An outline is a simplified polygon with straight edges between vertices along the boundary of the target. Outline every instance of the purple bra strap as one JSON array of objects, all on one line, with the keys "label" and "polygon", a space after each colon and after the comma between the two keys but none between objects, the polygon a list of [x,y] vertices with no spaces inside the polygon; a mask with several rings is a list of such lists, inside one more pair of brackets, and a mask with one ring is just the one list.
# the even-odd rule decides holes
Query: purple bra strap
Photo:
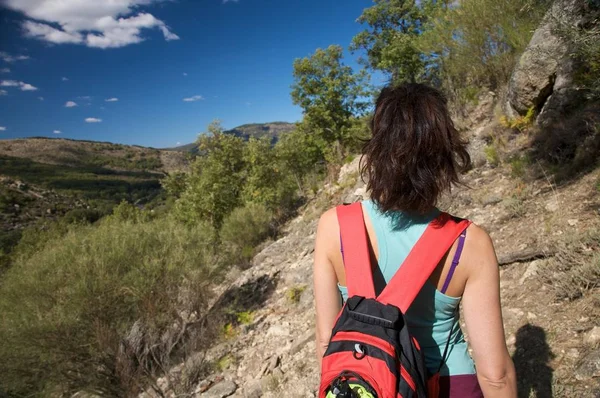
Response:
[{"label": "purple bra strap", "polygon": [[463,248],[467,230],[465,229],[458,239],[458,243],[457,247],[450,269],[443,286],[441,292],[445,293],[448,287],[453,276],[455,270],[459,263]]}]

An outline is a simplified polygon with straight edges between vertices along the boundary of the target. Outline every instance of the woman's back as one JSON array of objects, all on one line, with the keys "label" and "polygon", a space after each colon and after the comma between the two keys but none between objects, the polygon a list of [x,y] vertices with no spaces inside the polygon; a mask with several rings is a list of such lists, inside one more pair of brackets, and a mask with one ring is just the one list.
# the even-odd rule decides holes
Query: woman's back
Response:
[{"label": "woman's back", "polygon": [[[468,353],[468,348],[459,324],[458,306],[460,302],[460,297],[453,297],[440,292],[431,281],[427,281],[407,312],[406,317],[412,334],[419,342],[425,356],[425,364],[433,375],[441,365],[441,376],[475,374],[475,368],[472,360]],[[375,238],[374,242],[378,249],[375,256],[379,270],[386,284],[391,280],[402,264],[429,224],[440,212],[436,209],[423,216],[410,216],[400,212],[382,213],[373,201],[367,200],[362,202],[366,217],[370,222]],[[338,285],[344,301],[348,298],[346,286]],[[445,362],[443,355],[448,343],[448,349]]]},{"label": "woman's back", "polygon": [[[450,118],[443,95],[436,90],[418,83],[385,88],[378,98],[371,126],[372,137],[363,148],[362,176],[367,180],[367,189],[373,201],[366,201],[363,212],[371,248],[371,263],[375,264],[373,278],[377,290],[381,290],[391,278],[437,212],[436,204],[441,194],[459,181],[459,173],[469,168],[470,160],[466,147]],[[449,335],[450,355],[441,373],[449,376],[440,384],[442,397],[481,397],[482,390],[485,397],[513,398],[517,396],[514,368],[506,346],[500,305],[499,270],[492,242],[487,233],[473,224],[466,229],[466,237],[458,239],[440,262],[406,314],[410,329],[424,350],[429,371],[437,371]],[[332,328],[343,304],[339,294],[346,282],[338,219],[334,207],[321,216],[316,236],[314,259],[314,285],[316,306],[317,352],[321,357],[328,346]],[[457,308],[461,302],[474,360],[470,359],[458,321],[459,316]],[[459,264],[454,269],[453,258],[461,251]]]},{"label": "woman's back", "polygon": [[[469,374],[475,374],[475,369],[459,324],[458,306],[460,302],[460,297],[454,297],[440,292],[431,281],[427,281],[406,314],[411,332],[423,349],[427,367],[433,375],[442,364],[441,376]],[[421,237],[427,226],[440,212],[436,209],[423,216],[410,216],[400,212],[382,213],[373,201],[367,200],[362,203],[373,230],[378,250],[375,254],[379,271],[387,284],[399,269],[413,247]],[[344,302],[347,298],[347,288],[339,286]],[[448,343],[448,351],[444,362],[442,357]]]}]

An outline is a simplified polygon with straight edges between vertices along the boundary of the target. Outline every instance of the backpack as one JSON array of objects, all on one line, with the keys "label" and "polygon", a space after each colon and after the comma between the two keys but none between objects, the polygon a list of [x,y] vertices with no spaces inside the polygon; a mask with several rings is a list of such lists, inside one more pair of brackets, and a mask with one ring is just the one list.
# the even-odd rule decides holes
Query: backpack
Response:
[{"label": "backpack", "polygon": [[446,346],[441,365],[436,374],[428,374],[422,352],[418,342],[411,334],[404,315],[417,295],[448,250],[470,223],[466,220],[455,219],[446,213],[442,213],[430,223],[399,269],[378,297],[376,296],[370,260],[369,246],[361,203],[357,202],[350,205],[338,206],[336,210],[339,220],[348,294],[348,298],[337,318],[328,347],[322,359],[321,381],[318,398],[350,398],[354,397],[367,398],[437,398],[439,393],[439,372],[446,358],[449,340]]}]

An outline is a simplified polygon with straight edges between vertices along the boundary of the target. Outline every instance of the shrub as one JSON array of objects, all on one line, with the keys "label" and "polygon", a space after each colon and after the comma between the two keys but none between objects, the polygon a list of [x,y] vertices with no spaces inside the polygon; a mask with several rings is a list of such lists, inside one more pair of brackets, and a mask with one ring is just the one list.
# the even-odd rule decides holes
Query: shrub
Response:
[{"label": "shrub", "polygon": [[500,124],[505,127],[522,132],[534,125],[536,114],[535,107],[530,107],[525,116],[518,116],[515,118],[509,118],[506,116],[502,116],[500,119]]},{"label": "shrub", "polygon": [[138,222],[147,221],[150,217],[149,213],[123,200],[120,204],[114,207],[112,215],[112,218],[119,221],[125,221],[137,223]]},{"label": "shrub", "polygon": [[254,313],[251,311],[242,311],[244,312],[239,312],[237,315],[237,319],[238,323],[243,325],[247,325],[252,323],[254,319]]},{"label": "shrub", "polygon": [[498,166],[500,162],[500,158],[497,150],[495,146],[496,145],[490,144],[485,147],[484,150],[485,155],[488,162],[492,167],[494,167]]},{"label": "shrub", "polygon": [[550,285],[556,299],[559,300],[574,300],[583,296],[586,292],[600,288],[600,231],[596,228],[582,236],[575,236],[565,242],[561,242],[558,246],[556,256],[550,260],[549,267],[549,272],[545,272],[545,282]]},{"label": "shrub", "polygon": [[254,253],[254,248],[266,238],[267,238],[272,231],[272,214],[262,205],[250,203],[243,207],[237,208],[226,218],[220,231],[220,236],[225,251],[231,254],[231,261],[248,261]]},{"label": "shrub", "polygon": [[287,296],[288,300],[292,303],[295,304],[299,303],[300,300],[303,292],[305,291],[306,287],[307,286],[298,286],[290,288],[287,292]]},{"label": "shrub", "polygon": [[67,212],[63,217],[63,221],[69,224],[81,223],[85,223],[90,224],[95,222],[99,220],[104,214],[101,213],[101,211],[94,209],[73,209]]},{"label": "shrub", "polygon": [[18,257],[13,266],[5,273],[0,289],[0,342],[0,356],[4,359],[0,365],[0,383],[6,392],[20,396],[35,393],[45,395],[58,389],[67,395],[82,390],[108,396],[137,395],[145,382],[167,365],[171,354],[177,347],[177,337],[185,322],[180,314],[198,312],[204,307],[209,283],[218,272],[214,265],[210,240],[211,231],[205,226],[187,227],[165,219],[137,223],[110,218],[97,225],[72,227],[64,236],[46,239],[43,247],[27,256]]},{"label": "shrub", "polygon": [[435,9],[417,41],[418,48],[432,62],[431,69],[435,75],[431,80],[445,88],[453,100],[459,103],[472,102],[475,87],[485,87],[494,90],[507,82],[518,57],[528,44],[536,27],[552,2],[545,0],[508,0],[504,1],[486,0],[464,0],[455,6],[441,7]]},{"label": "shrub", "polygon": [[523,178],[527,171],[527,166],[531,163],[527,155],[519,156],[514,157],[510,162],[511,170],[511,174],[513,178]]}]

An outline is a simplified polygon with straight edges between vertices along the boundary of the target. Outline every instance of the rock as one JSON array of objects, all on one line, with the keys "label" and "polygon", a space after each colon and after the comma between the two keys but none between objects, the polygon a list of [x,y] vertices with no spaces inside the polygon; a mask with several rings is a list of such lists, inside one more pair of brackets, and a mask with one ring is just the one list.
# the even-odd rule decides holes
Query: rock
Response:
[{"label": "rock", "polygon": [[358,187],[354,189],[353,193],[351,193],[343,197],[342,202],[345,203],[351,203],[363,200],[368,198],[368,195],[366,191],[366,187],[365,187],[363,182],[359,178],[359,180],[356,185]]},{"label": "rock", "polygon": [[223,398],[228,397],[234,394],[237,389],[237,385],[232,381],[228,380],[224,380],[214,385],[207,391],[199,395],[200,397],[213,398]]},{"label": "rock", "polygon": [[520,285],[523,285],[525,281],[531,277],[536,275],[538,274],[539,264],[539,260],[533,260],[529,265],[520,279],[519,282]]},{"label": "rock", "polygon": [[246,389],[245,390],[243,396],[246,398],[259,398],[263,396],[262,387],[260,381],[255,381],[251,383],[250,383]]},{"label": "rock", "polygon": [[516,117],[515,113],[525,115],[531,107],[541,111],[538,122],[546,123],[560,113],[566,104],[572,104],[579,94],[575,88],[573,80],[573,61],[570,56],[570,50],[569,43],[558,32],[559,28],[566,26],[577,26],[584,17],[586,10],[585,2],[581,0],[557,0],[547,13],[518,62],[509,81],[507,112],[510,117]]},{"label": "rock", "polygon": [[528,321],[533,321],[533,320],[537,319],[537,315],[531,312],[528,312],[527,317]]},{"label": "rock", "polygon": [[507,346],[514,346],[516,343],[516,337],[513,333],[513,335],[510,335],[506,341]]},{"label": "rock", "polygon": [[596,349],[588,354],[581,360],[579,364],[575,370],[575,378],[580,381],[589,380],[593,378],[600,377],[600,349]]},{"label": "rock", "polygon": [[279,325],[273,325],[268,329],[267,334],[267,336],[285,336],[283,337],[289,336],[289,329],[286,328]]},{"label": "rock", "polygon": [[483,199],[482,203],[484,207],[486,206],[498,204],[498,203],[502,202],[502,197],[501,197],[498,195],[491,195]]},{"label": "rock", "polygon": [[588,332],[584,335],[583,342],[586,344],[590,345],[594,345],[599,342],[600,342],[600,328],[599,326],[595,326]]},{"label": "rock", "polygon": [[207,391],[211,386],[211,381],[209,380],[202,380],[197,386],[195,392],[195,394],[200,394]]},{"label": "rock", "polygon": [[578,224],[579,220],[575,219],[568,219],[567,222],[569,226],[576,226]]},{"label": "rock", "polygon": [[560,207],[557,199],[552,199],[545,205],[545,209],[550,212],[557,212]]},{"label": "rock", "polygon": [[566,356],[571,359],[578,359],[580,355],[580,353],[578,349],[576,348],[572,348],[567,351]]},{"label": "rock", "polygon": [[351,161],[353,162],[348,163],[341,167],[338,177],[338,182],[341,183],[351,174],[359,172],[360,155],[356,157],[356,158]]},{"label": "rock", "polygon": [[311,329],[303,335],[294,342],[290,350],[290,355],[294,355],[303,349],[305,345],[309,343],[314,337],[314,333]]},{"label": "rock", "polygon": [[280,361],[280,357],[276,355],[270,359],[267,371],[270,372],[271,372],[276,368],[279,366]]}]

